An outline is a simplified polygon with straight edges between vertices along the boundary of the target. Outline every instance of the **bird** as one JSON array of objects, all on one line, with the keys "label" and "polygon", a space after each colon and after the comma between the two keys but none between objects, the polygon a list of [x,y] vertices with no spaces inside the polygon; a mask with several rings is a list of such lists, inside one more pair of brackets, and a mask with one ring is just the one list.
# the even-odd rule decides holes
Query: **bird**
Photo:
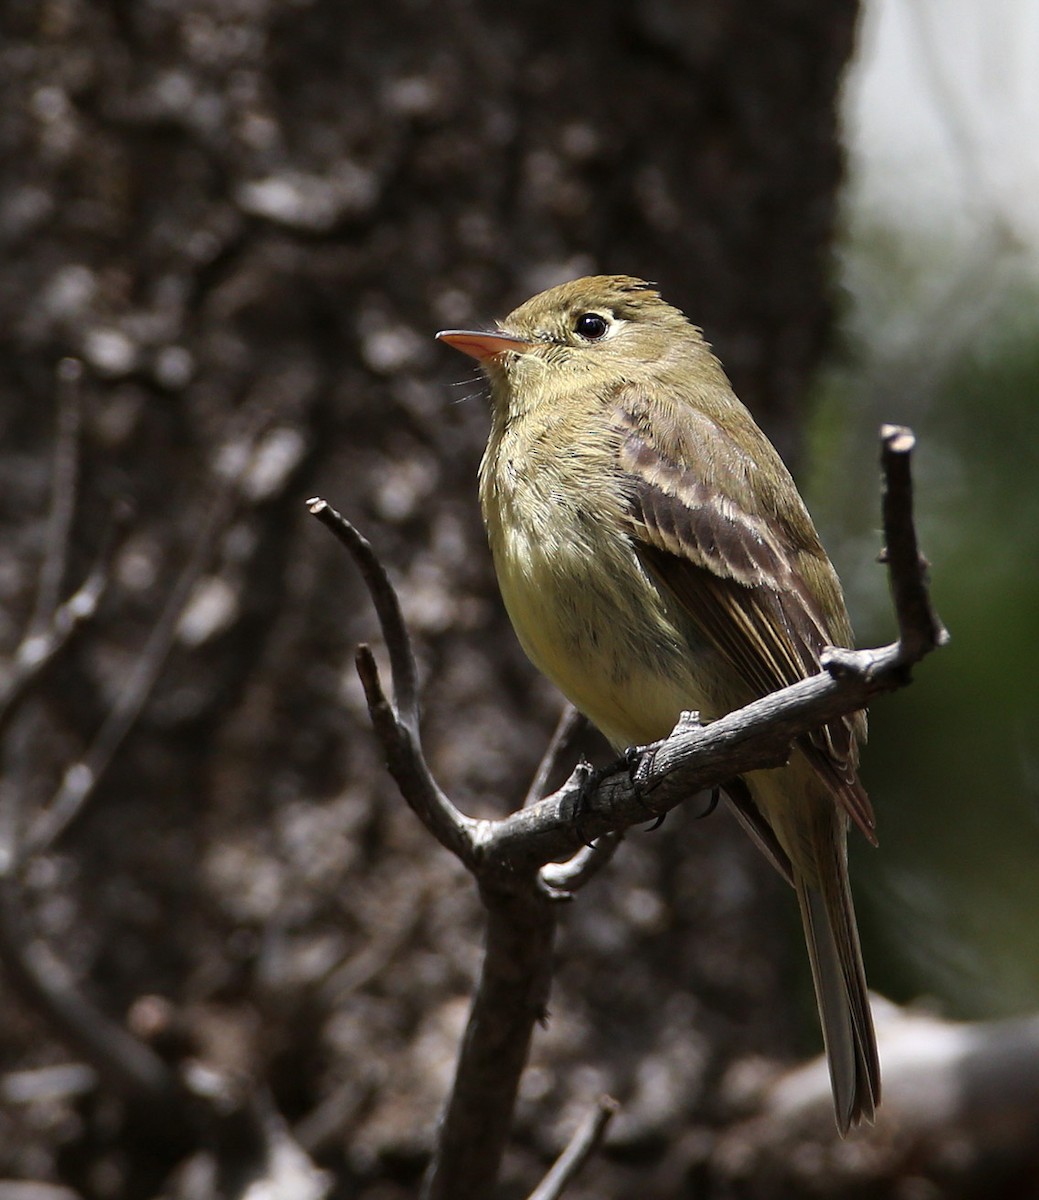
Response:
[{"label": "bird", "polygon": [[[825,648],[852,644],[852,630],[839,580],[790,473],[733,388],[702,332],[650,282],[627,275],[600,275],[570,281],[533,296],[491,330],[444,330],[436,338],[477,360],[490,384],[490,433],[479,471],[479,497],[500,592],[519,641],[530,660],[620,751],[665,738],[688,710],[710,721],[820,670]],[[858,776],[859,745],[866,737],[866,714],[858,712],[797,740],[785,767],[750,772],[724,788],[738,819],[797,894],[829,1068],[838,1131],[873,1118],[881,1096],[878,1052],[848,874],[847,833],[852,821],[875,843],[873,810]]]}]

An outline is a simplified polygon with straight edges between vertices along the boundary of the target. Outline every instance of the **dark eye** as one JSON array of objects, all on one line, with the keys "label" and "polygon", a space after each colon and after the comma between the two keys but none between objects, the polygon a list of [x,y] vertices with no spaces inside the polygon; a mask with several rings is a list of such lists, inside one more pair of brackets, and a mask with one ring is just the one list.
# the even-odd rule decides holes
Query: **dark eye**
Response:
[{"label": "dark eye", "polygon": [[578,316],[574,324],[575,333],[588,340],[593,341],[603,338],[609,329],[609,324],[606,318],[597,313],[589,312]]}]

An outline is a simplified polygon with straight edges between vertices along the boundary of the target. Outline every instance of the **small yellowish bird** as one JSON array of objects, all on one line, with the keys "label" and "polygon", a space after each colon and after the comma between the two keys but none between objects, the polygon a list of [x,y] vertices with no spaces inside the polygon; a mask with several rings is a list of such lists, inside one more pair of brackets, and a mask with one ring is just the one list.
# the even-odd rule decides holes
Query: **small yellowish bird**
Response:
[{"label": "small yellowish bird", "polygon": [[[596,276],[554,287],[519,306],[493,332],[448,330],[436,336],[477,360],[490,381],[492,426],[480,473],[480,499],[500,589],[513,626],[528,657],[620,749],[665,738],[686,709],[712,720],[819,670],[824,647],[851,645],[852,633],[840,584],[789,472],[733,389],[701,333],[648,282],[625,276]],[[857,776],[858,748],[867,728],[861,712],[799,740],[786,767],[748,773],[727,795],[743,825],[796,892],[806,935],[840,1132],[873,1115],[881,1093],[877,1049],[848,877],[846,841],[849,818],[874,842],[872,808]]]}]

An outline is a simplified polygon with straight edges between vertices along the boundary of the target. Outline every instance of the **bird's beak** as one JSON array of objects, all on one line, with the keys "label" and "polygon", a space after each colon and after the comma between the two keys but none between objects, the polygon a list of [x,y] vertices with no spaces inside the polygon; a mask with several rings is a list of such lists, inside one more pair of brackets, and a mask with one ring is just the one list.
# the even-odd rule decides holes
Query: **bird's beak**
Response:
[{"label": "bird's beak", "polygon": [[520,353],[530,349],[534,343],[502,332],[454,330],[447,330],[436,333],[436,339],[484,363],[510,351]]}]

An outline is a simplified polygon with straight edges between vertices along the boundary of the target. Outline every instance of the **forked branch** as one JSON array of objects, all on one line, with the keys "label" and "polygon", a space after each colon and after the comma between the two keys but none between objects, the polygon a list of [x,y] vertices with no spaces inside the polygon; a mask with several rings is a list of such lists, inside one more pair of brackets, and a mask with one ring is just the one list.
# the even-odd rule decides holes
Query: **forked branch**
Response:
[{"label": "forked branch", "polygon": [[[542,1015],[548,992],[556,896],[573,891],[609,858],[609,850],[623,829],[670,810],[689,796],[718,787],[748,772],[785,764],[795,740],[838,718],[865,707],[875,696],[907,685],[912,665],[947,641],[947,633],[930,605],[925,561],[919,553],[913,518],[910,461],[916,439],[905,427],[885,426],[881,432],[885,550],[898,629],[898,640],[877,650],[828,650],[821,672],[705,725],[684,717],[670,737],[638,750],[611,769],[591,777],[583,765],[552,795],[538,799],[563,734],[560,730],[523,807],[498,821],[472,820],[458,810],[434,780],[422,753],[414,658],[393,587],[367,541],[322,499],[309,501],[309,510],[339,537],[359,565],[376,608],[389,652],[395,700],[388,699],[369,648],[359,648],[358,665],[373,725],[404,798],[438,840],[457,855],[474,874],[488,913],[486,953],[452,1090],[425,1185],[426,1200],[485,1200],[494,1186],[534,1022]],[[603,853],[588,852],[587,839],[610,840]]]}]

